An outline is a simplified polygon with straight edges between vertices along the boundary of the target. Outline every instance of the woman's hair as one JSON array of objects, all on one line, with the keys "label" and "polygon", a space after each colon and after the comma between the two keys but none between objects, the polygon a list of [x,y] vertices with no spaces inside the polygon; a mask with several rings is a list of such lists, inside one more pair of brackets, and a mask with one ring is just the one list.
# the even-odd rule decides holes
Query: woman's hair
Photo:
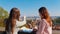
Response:
[{"label": "woman's hair", "polygon": [[[14,14],[18,16],[16,16],[17,19],[20,15],[20,12],[18,9],[19,8],[12,8],[9,15],[9,18],[12,18],[14,15],[13,16],[14,12],[18,12]],[[18,10],[19,11],[15,11],[17,10]]]},{"label": "woman's hair", "polygon": [[45,7],[41,7],[39,10],[39,14],[42,15],[41,18],[42,19],[46,19],[49,24],[50,24],[51,27],[52,25],[52,23],[50,22],[52,22],[48,12],[46,8]]}]

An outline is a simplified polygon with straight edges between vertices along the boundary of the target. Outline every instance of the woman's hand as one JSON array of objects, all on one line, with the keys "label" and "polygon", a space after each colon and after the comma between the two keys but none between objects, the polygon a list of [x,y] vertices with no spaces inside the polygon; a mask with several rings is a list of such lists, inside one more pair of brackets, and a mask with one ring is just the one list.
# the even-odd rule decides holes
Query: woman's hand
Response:
[{"label": "woman's hand", "polygon": [[38,29],[36,25],[33,29],[33,31],[37,31]]},{"label": "woman's hand", "polygon": [[22,31],[24,30],[20,28],[19,30]]}]

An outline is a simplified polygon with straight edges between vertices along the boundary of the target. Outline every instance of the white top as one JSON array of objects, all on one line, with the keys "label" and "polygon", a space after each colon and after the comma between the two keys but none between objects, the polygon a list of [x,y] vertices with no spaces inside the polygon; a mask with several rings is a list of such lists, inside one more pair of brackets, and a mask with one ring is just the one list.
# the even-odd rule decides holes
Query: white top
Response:
[{"label": "white top", "polygon": [[39,24],[37,33],[35,34],[52,34],[52,27],[50,27],[50,26],[45,19],[42,19]]},{"label": "white top", "polygon": [[16,33],[21,29],[17,27],[22,26],[27,23],[25,21],[19,22],[21,21],[16,20],[16,25],[14,30],[14,34],[18,34]]},{"label": "white top", "polygon": [[46,21],[47,25],[48,29],[47,29],[49,33],[50,34],[52,34],[52,27],[48,24],[50,23],[47,23],[48,22],[44,19]]},{"label": "white top", "polygon": [[27,23],[25,21],[21,21],[21,22],[17,20],[16,21],[16,27],[23,26],[25,24]]},{"label": "white top", "polygon": [[[25,24],[26,24],[26,16],[24,16],[24,21],[20,21],[16,20],[16,25],[14,29],[14,33],[12,34],[17,34],[17,32],[21,29],[17,27],[22,26]],[[11,34],[11,24],[9,24],[9,31],[5,31],[8,33],[6,34]]]}]

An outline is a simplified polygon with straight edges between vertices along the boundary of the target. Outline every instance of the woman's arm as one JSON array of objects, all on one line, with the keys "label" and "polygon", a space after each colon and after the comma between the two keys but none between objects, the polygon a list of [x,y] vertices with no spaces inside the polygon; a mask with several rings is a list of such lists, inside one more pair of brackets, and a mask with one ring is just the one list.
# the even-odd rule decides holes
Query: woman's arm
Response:
[{"label": "woman's arm", "polygon": [[22,22],[18,21],[17,20],[16,24],[18,27],[21,26],[25,25],[26,23],[27,22],[21,21]]},{"label": "woman's arm", "polygon": [[46,25],[44,21],[45,20],[42,20],[39,25],[39,29],[38,29],[40,32],[40,34],[43,34],[44,28],[45,30],[45,25]]},{"label": "woman's arm", "polygon": [[11,23],[11,30],[12,34],[14,34],[14,28],[16,24],[16,20],[14,18]]},{"label": "woman's arm", "polygon": [[33,31],[37,31],[38,29],[38,27],[36,25],[34,28],[33,26]]},{"label": "woman's arm", "polygon": [[11,30],[12,34],[14,33],[14,28],[13,26]]},{"label": "woman's arm", "polygon": [[24,32],[26,32],[30,33],[34,30],[33,29],[25,28],[27,27],[23,27],[20,29]]}]

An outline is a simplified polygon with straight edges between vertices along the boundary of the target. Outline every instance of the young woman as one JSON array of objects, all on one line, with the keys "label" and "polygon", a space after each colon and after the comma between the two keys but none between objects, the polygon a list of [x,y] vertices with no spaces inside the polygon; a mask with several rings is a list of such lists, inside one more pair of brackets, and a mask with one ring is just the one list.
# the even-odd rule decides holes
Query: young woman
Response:
[{"label": "young woman", "polygon": [[39,14],[41,18],[40,22],[38,26],[38,30],[36,34],[52,34],[52,22],[48,12],[46,8],[45,7],[41,7],[39,10]]},{"label": "young woman", "polygon": [[12,8],[10,12],[9,17],[6,23],[6,28],[5,29],[7,34],[17,34],[19,30],[20,31],[31,33],[33,30],[34,29],[25,28],[27,27],[17,28],[24,25],[25,23],[26,25],[26,17],[24,17],[24,21],[21,22],[20,19],[20,12],[18,8]]},{"label": "young woman", "polygon": [[25,23],[22,24],[20,21],[20,12],[18,8],[12,8],[10,12],[9,17],[6,23],[6,29],[5,29],[7,34],[17,34],[18,30],[21,30],[17,27],[24,25],[25,24],[27,23]]},{"label": "young woman", "polygon": [[9,34],[13,34],[16,23],[16,19],[19,20],[17,17],[17,12],[18,12],[17,8],[12,8],[10,12],[9,18],[8,19],[6,23],[6,33]]}]

